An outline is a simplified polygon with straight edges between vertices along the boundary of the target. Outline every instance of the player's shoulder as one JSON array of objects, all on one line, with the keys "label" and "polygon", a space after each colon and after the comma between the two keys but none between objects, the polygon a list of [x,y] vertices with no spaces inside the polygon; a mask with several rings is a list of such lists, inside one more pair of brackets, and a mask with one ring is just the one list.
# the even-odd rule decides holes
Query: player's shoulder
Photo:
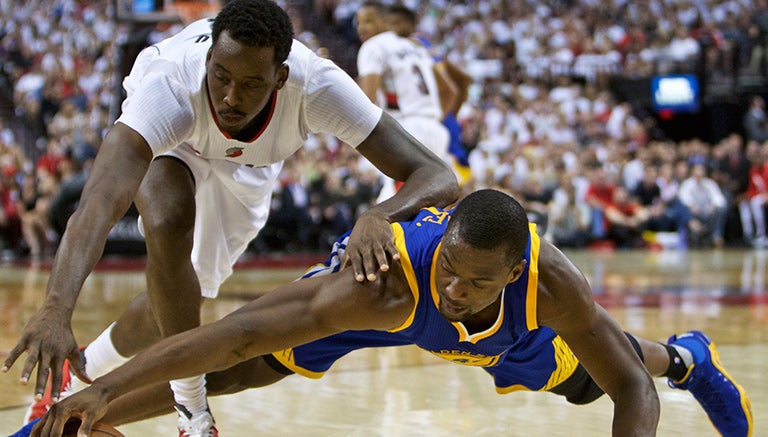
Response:
[{"label": "player's shoulder", "polygon": [[362,50],[374,48],[383,49],[393,48],[393,45],[401,44],[403,40],[407,41],[407,39],[400,37],[392,31],[388,31],[377,34],[371,37],[362,44],[360,49]]},{"label": "player's shoulder", "polygon": [[538,279],[537,290],[538,299],[540,306],[539,314],[559,314],[564,311],[592,301],[591,287],[588,282],[577,266],[561,251],[553,244],[542,238],[540,244],[537,260]]},{"label": "player's shoulder", "polygon": [[313,79],[313,75],[318,74],[327,69],[340,70],[338,66],[330,60],[322,57],[318,55],[300,41],[294,39],[286,63],[289,68],[289,73],[292,79],[305,81]]}]

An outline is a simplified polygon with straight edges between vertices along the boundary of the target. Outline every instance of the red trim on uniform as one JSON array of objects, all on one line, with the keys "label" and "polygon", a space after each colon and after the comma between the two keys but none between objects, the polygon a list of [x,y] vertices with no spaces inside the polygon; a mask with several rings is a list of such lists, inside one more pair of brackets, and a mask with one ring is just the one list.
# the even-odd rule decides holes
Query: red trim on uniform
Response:
[{"label": "red trim on uniform", "polygon": [[267,119],[260,130],[255,134],[253,138],[247,142],[252,142],[256,140],[266,129],[269,125],[274,114],[276,106],[277,99],[277,95],[278,89],[274,89],[271,100],[271,104],[269,112],[269,115]]},{"label": "red trim on uniform", "polygon": [[397,94],[395,93],[385,93],[385,97],[386,105],[388,109],[399,109],[398,98]]}]

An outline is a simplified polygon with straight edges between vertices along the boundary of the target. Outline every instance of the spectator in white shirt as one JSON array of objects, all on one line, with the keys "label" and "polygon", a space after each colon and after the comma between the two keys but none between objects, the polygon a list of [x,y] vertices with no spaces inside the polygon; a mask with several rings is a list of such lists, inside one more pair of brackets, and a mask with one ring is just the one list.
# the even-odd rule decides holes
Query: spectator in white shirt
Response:
[{"label": "spectator in white shirt", "polygon": [[694,245],[706,244],[710,241],[716,247],[722,247],[726,212],[726,199],[722,191],[715,181],[707,176],[705,166],[701,164],[694,164],[691,169],[691,175],[681,183],[678,193],[679,199],[689,210],[691,214],[691,220],[689,224],[692,241]]}]

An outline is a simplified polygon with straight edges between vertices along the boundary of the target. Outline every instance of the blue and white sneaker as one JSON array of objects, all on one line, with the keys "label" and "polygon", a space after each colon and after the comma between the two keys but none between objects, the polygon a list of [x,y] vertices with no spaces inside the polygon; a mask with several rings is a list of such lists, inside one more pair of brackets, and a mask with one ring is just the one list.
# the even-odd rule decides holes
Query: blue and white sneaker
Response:
[{"label": "blue and white sneaker", "polygon": [[691,331],[678,336],[671,336],[666,344],[683,347],[691,352],[694,362],[688,369],[687,374],[679,381],[668,380],[668,385],[673,388],[688,390],[700,404],[707,414],[713,425],[723,437],[746,437],[751,436],[753,429],[753,417],[750,401],[742,387],[733,380],[727,373],[720,362],[719,354],[711,340],[700,331]]},{"label": "blue and white sneaker", "polygon": [[33,428],[36,423],[40,421],[40,416],[32,421],[24,425],[20,430],[13,434],[7,437],[29,437]]}]

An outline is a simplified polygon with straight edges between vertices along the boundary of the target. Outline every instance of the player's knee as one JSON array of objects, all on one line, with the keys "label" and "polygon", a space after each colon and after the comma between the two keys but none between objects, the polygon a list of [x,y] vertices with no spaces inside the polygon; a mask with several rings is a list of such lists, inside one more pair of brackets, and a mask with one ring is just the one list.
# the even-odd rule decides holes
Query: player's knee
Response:
[{"label": "player's knee", "polygon": [[147,240],[179,242],[185,239],[192,240],[194,226],[195,212],[194,208],[180,207],[182,206],[164,207],[157,205],[148,211],[142,211],[141,216],[142,223]]},{"label": "player's knee", "polygon": [[283,373],[275,369],[273,365],[265,360],[265,356],[259,356],[238,364],[230,368],[221,371],[210,373],[206,375],[206,387],[208,392],[212,395],[217,395],[235,393],[251,388],[256,388],[270,385],[286,377],[290,371],[286,369]]}]

